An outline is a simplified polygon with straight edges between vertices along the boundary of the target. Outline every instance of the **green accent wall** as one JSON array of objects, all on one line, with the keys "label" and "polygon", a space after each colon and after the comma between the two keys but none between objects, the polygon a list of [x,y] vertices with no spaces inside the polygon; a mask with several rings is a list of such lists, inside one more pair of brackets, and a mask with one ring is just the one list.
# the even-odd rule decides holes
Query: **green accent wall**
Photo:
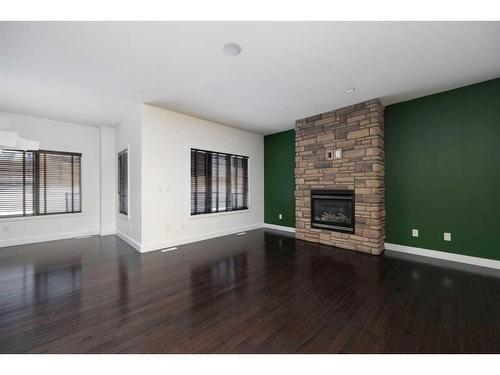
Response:
[{"label": "green accent wall", "polygon": [[[294,176],[295,160],[295,130],[290,130],[270,135],[264,137],[264,198],[265,202],[264,209],[264,219],[265,223],[291,227],[295,228],[295,180]],[[282,220],[279,219],[279,214],[282,214]]]},{"label": "green accent wall", "polygon": [[[500,260],[500,78],[477,84],[388,106],[385,110],[386,194],[386,242],[473,256]],[[443,232],[451,232],[452,242],[443,241]],[[419,228],[419,238],[411,237],[411,228]]]},{"label": "green accent wall", "polygon": [[[496,79],[388,106],[385,110],[386,212],[386,242],[391,243],[472,256],[500,260],[500,79]],[[264,137],[265,179],[265,223],[295,227],[294,170],[294,130],[290,130]],[[451,232],[452,242],[446,242],[443,238],[443,232]],[[412,227],[419,230],[419,237],[415,238],[411,236]],[[283,214],[283,220],[278,219],[279,212]]]}]

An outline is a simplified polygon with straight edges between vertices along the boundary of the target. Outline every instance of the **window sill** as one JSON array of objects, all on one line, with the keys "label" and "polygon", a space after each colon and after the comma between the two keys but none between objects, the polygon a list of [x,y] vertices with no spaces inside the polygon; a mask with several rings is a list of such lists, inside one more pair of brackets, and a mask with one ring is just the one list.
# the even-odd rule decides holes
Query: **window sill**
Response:
[{"label": "window sill", "polygon": [[25,221],[35,221],[40,220],[55,219],[62,218],[75,217],[79,217],[84,216],[84,212],[81,212],[77,213],[72,213],[56,214],[44,215],[34,216],[14,217],[0,218],[0,223],[10,222]]},{"label": "window sill", "polygon": [[251,209],[244,209],[240,210],[230,211],[224,212],[210,213],[193,215],[189,214],[189,219],[199,219],[215,217],[224,216],[234,215],[247,213],[251,213]]}]

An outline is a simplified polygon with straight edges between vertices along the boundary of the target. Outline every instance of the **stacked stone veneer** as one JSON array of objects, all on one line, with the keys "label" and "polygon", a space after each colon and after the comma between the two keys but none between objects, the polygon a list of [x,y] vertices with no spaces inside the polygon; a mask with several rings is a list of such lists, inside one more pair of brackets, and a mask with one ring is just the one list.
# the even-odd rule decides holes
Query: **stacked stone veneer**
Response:
[{"label": "stacked stone veneer", "polygon": [[[377,255],[383,251],[385,218],[384,197],[384,109],[378,99],[369,101],[296,121],[296,166],[295,171],[296,189],[295,193],[296,205],[296,238]],[[351,234],[311,228],[311,193],[312,189],[338,189],[355,191],[355,233]],[[342,148],[342,159],[327,160],[326,152]]]}]

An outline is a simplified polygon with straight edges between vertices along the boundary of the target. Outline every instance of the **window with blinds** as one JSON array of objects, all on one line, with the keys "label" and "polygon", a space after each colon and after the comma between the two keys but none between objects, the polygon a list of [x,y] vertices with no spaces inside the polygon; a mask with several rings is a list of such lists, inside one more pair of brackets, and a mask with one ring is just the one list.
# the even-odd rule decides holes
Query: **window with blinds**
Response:
[{"label": "window with blinds", "polygon": [[118,153],[118,201],[119,211],[121,214],[128,215],[128,150],[126,149]]},{"label": "window with blinds", "polygon": [[0,155],[0,217],[32,216],[81,212],[81,154],[64,152],[44,151],[1,150]]},{"label": "window with blinds", "polygon": [[216,152],[195,149],[191,149],[191,215],[214,213],[248,209],[248,157]]}]

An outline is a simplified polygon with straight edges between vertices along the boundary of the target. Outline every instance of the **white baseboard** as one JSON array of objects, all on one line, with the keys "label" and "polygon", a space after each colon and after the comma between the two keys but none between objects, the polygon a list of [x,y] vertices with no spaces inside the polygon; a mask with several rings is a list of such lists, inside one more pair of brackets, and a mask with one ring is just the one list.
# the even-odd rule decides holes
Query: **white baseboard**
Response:
[{"label": "white baseboard", "polygon": [[28,236],[20,238],[4,240],[0,240],[0,247],[4,247],[20,245],[50,241],[59,240],[77,237],[82,237],[96,235],[100,233],[97,231],[81,231],[77,232],[72,232],[53,234],[49,234],[34,236]]},{"label": "white baseboard", "polygon": [[175,247],[189,243],[196,242],[213,238],[234,234],[239,232],[262,228],[264,224],[260,223],[247,226],[240,227],[219,231],[185,237],[164,242],[144,245],[140,246],[140,252],[146,252]]},{"label": "white baseboard", "polygon": [[296,229],[291,227],[282,226],[273,224],[264,223],[262,227],[272,229],[279,230],[294,233],[296,232]]},{"label": "white baseboard", "polygon": [[141,251],[141,244],[135,241],[135,240],[121,232],[117,230],[116,229],[115,234],[117,236],[126,242],[136,250],[139,251]]},{"label": "white baseboard", "polygon": [[112,228],[108,229],[101,229],[100,234],[101,236],[112,235],[116,233],[116,230]]},{"label": "white baseboard", "polygon": [[385,243],[385,249],[404,253],[422,256],[436,258],[456,262],[485,267],[497,269],[500,269],[500,261],[477,257],[463,255],[445,252],[414,247],[396,244],[389,243]]}]

